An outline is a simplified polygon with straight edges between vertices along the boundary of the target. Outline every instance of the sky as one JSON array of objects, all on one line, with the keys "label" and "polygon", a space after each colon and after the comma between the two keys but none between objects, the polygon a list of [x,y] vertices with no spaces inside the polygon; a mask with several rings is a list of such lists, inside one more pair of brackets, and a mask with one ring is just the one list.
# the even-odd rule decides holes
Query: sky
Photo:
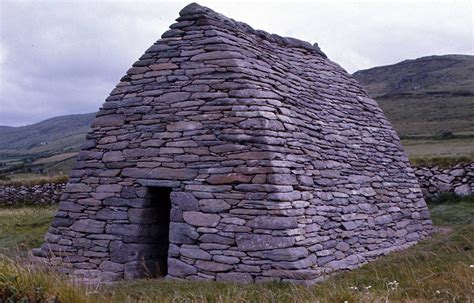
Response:
[{"label": "sky", "polygon": [[[97,111],[107,96],[127,70],[151,44],[158,40],[178,16],[178,11],[191,1],[94,1],[86,0],[66,1],[54,0],[16,1],[0,0],[0,125],[18,126],[35,123],[56,116]],[[473,22],[474,0],[403,0],[275,1],[224,1],[198,0],[197,2],[238,21],[243,21],[256,29],[317,43],[330,59],[338,63],[350,73],[376,66],[392,64],[405,60],[431,55],[454,54],[474,54]]]}]

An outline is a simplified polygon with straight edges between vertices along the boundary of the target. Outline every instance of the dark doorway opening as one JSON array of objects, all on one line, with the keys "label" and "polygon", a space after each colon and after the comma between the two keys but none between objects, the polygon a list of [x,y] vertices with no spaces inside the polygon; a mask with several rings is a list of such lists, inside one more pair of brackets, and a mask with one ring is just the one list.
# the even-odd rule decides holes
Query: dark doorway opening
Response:
[{"label": "dark doorway opening", "polygon": [[170,196],[171,192],[171,188],[161,187],[148,187],[150,203],[150,213],[145,216],[151,219],[150,232],[152,246],[150,253],[151,260],[154,260],[155,264],[154,270],[149,268],[151,276],[157,277],[161,276],[163,277],[167,275],[168,264],[167,263],[168,258],[169,240],[170,217],[171,203]]}]

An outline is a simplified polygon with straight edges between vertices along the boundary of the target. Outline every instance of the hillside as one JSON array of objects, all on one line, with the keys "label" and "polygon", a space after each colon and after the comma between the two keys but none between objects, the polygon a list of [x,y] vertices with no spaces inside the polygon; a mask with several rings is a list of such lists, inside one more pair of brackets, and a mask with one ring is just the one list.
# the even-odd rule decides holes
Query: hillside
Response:
[{"label": "hillside", "polygon": [[[23,149],[28,150],[42,146],[53,145],[56,141],[60,141],[72,136],[80,135],[83,136],[88,129],[96,113],[89,113],[87,114],[67,115],[53,118],[37,123],[25,126],[18,127],[0,126],[0,150],[19,149]],[[79,145],[82,142],[78,141]]]},{"label": "hillside", "polygon": [[[85,135],[96,113],[89,113],[87,114],[69,115],[52,118],[41,122],[30,125],[18,127],[0,126],[0,175],[10,172],[42,172],[50,169],[54,170],[67,171],[71,165],[72,161],[67,159],[72,158],[79,149],[85,137]],[[46,160],[55,155],[64,155],[54,158],[59,161]]]},{"label": "hillside", "polygon": [[446,55],[442,56],[432,56],[411,60],[406,60],[393,65],[384,66],[358,71],[352,75],[366,88],[370,96],[378,102],[391,122],[395,127],[401,137],[413,135],[421,135],[430,136],[445,132],[453,132],[461,135],[472,134],[474,130],[474,56],[462,55]]}]

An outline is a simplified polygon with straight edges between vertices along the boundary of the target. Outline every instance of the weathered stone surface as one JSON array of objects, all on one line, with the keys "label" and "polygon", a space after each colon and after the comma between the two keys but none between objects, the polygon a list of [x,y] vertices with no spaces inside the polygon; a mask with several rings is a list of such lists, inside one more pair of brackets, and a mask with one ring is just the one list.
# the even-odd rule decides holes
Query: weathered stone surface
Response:
[{"label": "weathered stone surface", "polygon": [[177,65],[173,63],[168,62],[166,63],[159,63],[150,65],[150,68],[153,70],[160,70],[175,69],[179,67]]},{"label": "weathered stone surface", "polygon": [[273,193],[268,195],[268,199],[278,201],[293,201],[297,200],[301,198],[301,193],[297,191],[292,191],[294,192],[282,193]]},{"label": "weathered stone surface", "polygon": [[198,260],[194,265],[198,268],[206,271],[215,272],[222,272],[227,271],[233,268],[233,265],[225,264],[212,261],[208,261]]},{"label": "weathered stone surface", "polygon": [[183,214],[184,221],[189,224],[194,226],[203,227],[216,227],[220,220],[220,215],[201,213],[203,212],[189,211],[185,211]]},{"label": "weathered stone surface", "polygon": [[104,115],[106,116],[101,116],[96,118],[93,122],[91,126],[92,128],[97,127],[110,127],[119,126],[123,125],[123,124],[125,120],[125,116],[121,115]]},{"label": "weathered stone surface", "polygon": [[96,214],[96,219],[103,220],[124,220],[128,219],[128,215],[126,211],[122,211],[108,208],[106,208],[99,210]]},{"label": "weathered stone surface", "polygon": [[212,256],[207,252],[201,249],[195,248],[181,248],[179,253],[185,257],[193,259],[210,260],[211,260]]},{"label": "weathered stone surface", "polygon": [[202,123],[198,122],[190,121],[182,121],[178,122],[171,123],[167,126],[167,130],[170,131],[190,131],[200,129],[202,128]]},{"label": "weathered stone surface", "polygon": [[198,239],[203,243],[213,243],[227,245],[233,245],[235,244],[235,240],[232,238],[214,234],[204,234]]},{"label": "weathered stone surface", "polygon": [[193,266],[185,263],[179,260],[174,258],[170,258],[168,261],[168,274],[175,277],[179,277],[184,278],[185,276],[192,275],[197,273],[197,269]]},{"label": "weathered stone surface", "polygon": [[228,203],[221,199],[203,199],[199,201],[199,206],[201,210],[201,211],[206,212],[218,213],[223,212],[231,208],[231,207]]},{"label": "weathered stone surface", "polygon": [[172,103],[184,101],[188,100],[191,94],[188,92],[170,92],[172,93],[167,93],[163,94],[156,99],[157,104],[162,103]]},{"label": "weathered stone surface", "polygon": [[307,269],[311,268],[314,264],[316,264],[317,257],[314,255],[309,255],[309,256],[303,259],[295,261],[285,261],[275,262],[273,265],[274,268],[286,270],[293,269],[299,270],[303,269]]},{"label": "weathered stone surface", "polygon": [[127,177],[137,178],[144,179],[155,179],[178,180],[186,180],[193,179],[197,174],[196,170],[190,169],[166,168],[156,168],[148,170],[145,170],[137,168],[125,168],[122,172],[122,176]]},{"label": "weathered stone surface", "polygon": [[182,192],[172,192],[170,196],[171,202],[174,208],[182,210],[188,210],[197,211],[199,208],[199,203],[192,193]]},{"label": "weathered stone surface", "polygon": [[392,222],[392,217],[389,215],[381,215],[383,216],[376,217],[374,220],[376,224],[386,224]]},{"label": "weathered stone surface", "polygon": [[207,180],[208,183],[213,184],[225,184],[244,183],[248,183],[254,177],[250,175],[245,175],[237,173],[230,173],[228,174],[221,175],[217,175],[215,174],[210,176]]},{"label": "weathered stone surface", "polygon": [[253,252],[249,253],[250,256],[254,256],[259,257],[263,259],[268,259],[276,261],[293,261],[304,258],[308,256],[308,250],[303,247],[290,247],[292,248],[275,249],[264,251]]},{"label": "weathered stone surface", "polygon": [[471,187],[467,184],[465,184],[454,188],[454,191],[457,195],[462,196],[466,196],[472,194]]},{"label": "weathered stone surface", "polygon": [[102,160],[105,162],[117,162],[122,161],[126,158],[124,158],[121,151],[112,151],[104,153]]},{"label": "weathered stone surface", "polygon": [[102,233],[104,232],[105,222],[89,219],[84,219],[80,220],[77,220],[70,228],[71,230],[79,232],[94,233]]},{"label": "weathered stone surface", "polygon": [[272,175],[268,175],[267,178],[268,183],[273,184],[290,185],[294,185],[298,184],[297,180],[295,175],[287,174],[270,174]]},{"label": "weathered stone surface", "polygon": [[277,237],[269,235],[251,234],[239,234],[236,236],[236,240],[238,248],[243,251],[253,251],[273,249],[289,247],[294,245],[295,241],[294,237]]},{"label": "weathered stone surface", "polygon": [[183,223],[172,223],[174,222],[170,223],[170,228],[169,239],[171,243],[180,244],[192,244],[196,242],[196,239],[198,239],[199,235],[193,227]]},{"label": "weathered stone surface", "polygon": [[80,183],[68,183],[65,188],[64,191],[64,192],[69,193],[74,193],[89,192],[93,189],[88,185]]},{"label": "weathered stone surface", "polygon": [[247,222],[247,226],[259,229],[289,229],[298,227],[297,219],[294,217],[284,217],[266,216],[262,216],[251,220]]}]

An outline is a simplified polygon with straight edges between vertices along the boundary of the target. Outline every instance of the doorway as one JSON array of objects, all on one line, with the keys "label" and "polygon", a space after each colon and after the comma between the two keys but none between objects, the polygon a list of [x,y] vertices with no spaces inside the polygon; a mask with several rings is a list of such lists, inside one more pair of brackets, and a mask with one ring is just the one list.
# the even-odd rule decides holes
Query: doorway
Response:
[{"label": "doorway", "polygon": [[154,261],[155,266],[149,267],[148,268],[152,277],[163,277],[167,275],[168,269],[168,265],[169,235],[170,221],[171,199],[170,201],[171,188],[163,187],[149,187],[148,190],[150,202],[150,213],[144,215],[151,220],[149,220],[150,224],[150,239],[151,244],[150,259]]}]

